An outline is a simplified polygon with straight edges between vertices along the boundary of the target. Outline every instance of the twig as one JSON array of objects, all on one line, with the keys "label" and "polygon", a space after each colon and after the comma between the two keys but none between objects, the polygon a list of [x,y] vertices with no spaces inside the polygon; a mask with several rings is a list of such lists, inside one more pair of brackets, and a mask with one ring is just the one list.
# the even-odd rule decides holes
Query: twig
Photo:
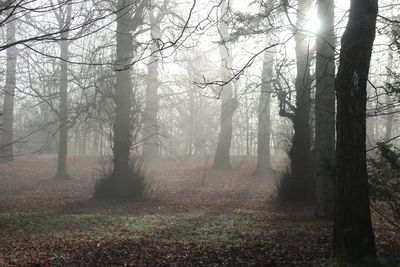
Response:
[{"label": "twig", "polygon": [[380,211],[370,203],[370,207],[381,216],[388,222],[393,226],[399,230],[400,230],[400,226],[387,217],[385,214]]}]

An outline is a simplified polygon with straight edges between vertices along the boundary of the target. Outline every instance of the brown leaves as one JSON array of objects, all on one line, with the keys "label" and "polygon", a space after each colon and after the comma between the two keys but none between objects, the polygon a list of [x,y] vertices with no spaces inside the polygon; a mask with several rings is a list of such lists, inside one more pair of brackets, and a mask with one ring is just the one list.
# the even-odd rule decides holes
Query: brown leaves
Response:
[{"label": "brown leaves", "polygon": [[[251,175],[255,166],[254,158],[239,157],[234,159],[234,171],[210,171],[205,158],[197,157],[182,158],[151,163],[147,167],[151,172],[153,199],[145,202],[97,201],[90,199],[99,166],[99,159],[92,157],[70,158],[69,167],[74,180],[62,182],[52,180],[55,170],[55,158],[43,156],[17,158],[14,163],[0,164],[0,248],[0,265],[19,266],[233,266],[306,266],[321,265],[329,257],[332,225],[326,222],[313,220],[312,207],[302,204],[288,205],[275,202],[268,197],[274,190],[274,180],[266,178],[256,178]],[[400,262],[400,239],[382,225],[375,224],[380,255],[395,262]],[[275,166],[283,167],[286,163],[275,160]]]}]

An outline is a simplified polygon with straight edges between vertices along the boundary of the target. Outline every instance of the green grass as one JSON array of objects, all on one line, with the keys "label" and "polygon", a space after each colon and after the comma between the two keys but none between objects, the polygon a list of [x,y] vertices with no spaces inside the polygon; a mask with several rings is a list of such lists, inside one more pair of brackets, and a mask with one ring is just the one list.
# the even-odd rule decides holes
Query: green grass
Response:
[{"label": "green grass", "polygon": [[265,225],[258,211],[244,210],[237,210],[229,213],[212,211],[205,209],[197,209],[190,211],[172,214],[137,215],[89,214],[65,214],[30,212],[14,212],[0,213],[0,224],[4,230],[0,232],[0,240],[7,240],[20,238],[55,237],[64,237],[82,235],[96,236],[96,238],[131,239],[139,239],[143,238],[160,241],[201,242],[214,242],[219,243],[234,242],[244,237],[255,236],[260,236]]}]

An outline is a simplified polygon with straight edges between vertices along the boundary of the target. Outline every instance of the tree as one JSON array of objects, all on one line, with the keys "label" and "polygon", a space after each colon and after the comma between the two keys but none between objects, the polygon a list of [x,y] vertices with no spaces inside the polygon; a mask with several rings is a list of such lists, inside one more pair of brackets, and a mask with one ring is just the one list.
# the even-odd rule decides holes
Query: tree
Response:
[{"label": "tree", "polygon": [[[219,93],[221,100],[220,129],[213,167],[215,169],[230,169],[232,168],[230,160],[230,151],[232,136],[232,125],[233,115],[236,108],[235,102],[233,96],[233,92],[232,83],[230,82],[221,88]],[[221,72],[224,81],[230,81],[230,76],[229,72],[232,68],[232,53],[228,42],[229,8],[230,0],[222,0],[220,6],[220,15],[221,15],[219,27],[220,40]]]},{"label": "tree", "polygon": [[348,24],[341,40],[340,62],[337,76],[335,82],[335,86],[337,97],[337,119],[336,123],[337,131],[336,158],[337,164],[335,206],[333,240],[333,254],[346,259],[360,260],[366,257],[376,258],[375,240],[371,222],[366,157],[366,107],[367,93],[366,89],[372,50],[374,40],[378,5],[377,0],[366,1],[360,0],[351,0]]},{"label": "tree", "polygon": [[[7,55],[6,78],[4,91],[3,114],[3,118],[1,138],[0,145],[0,161],[13,161],[13,135],[14,113],[14,99],[16,84],[16,74],[17,54],[17,50],[16,46],[12,46],[7,49]],[[15,18],[13,18],[8,21],[7,25],[6,32],[7,43],[15,43],[16,24],[17,22]]]},{"label": "tree", "polygon": [[292,146],[290,152],[292,178],[298,181],[298,186],[304,188],[296,188],[304,194],[299,196],[300,199],[307,199],[307,188],[310,174],[310,159],[311,137],[309,117],[310,117],[311,99],[310,56],[308,46],[309,48],[309,37],[304,31],[306,20],[306,14],[310,7],[311,1],[309,0],[298,1],[298,10],[296,16],[296,32],[295,36],[296,48],[296,61],[297,69],[295,85],[296,93],[296,107],[293,122],[294,134],[292,142]]},{"label": "tree", "polygon": [[116,31],[116,58],[114,68],[116,75],[116,81],[114,93],[115,115],[113,130],[112,151],[113,149],[113,168],[110,174],[96,184],[95,197],[100,198],[128,198],[139,199],[143,198],[144,188],[143,174],[139,171],[138,161],[131,162],[130,153],[132,145],[132,138],[134,126],[133,123],[137,123],[136,119],[132,118],[133,100],[134,97],[132,84],[131,71],[135,49],[134,44],[134,38],[132,33],[143,23],[143,12],[146,1],[138,1],[118,0],[116,15],[116,20],[117,24]]},{"label": "tree", "polygon": [[[388,112],[387,110],[388,115],[386,119],[385,134],[385,140],[389,140],[391,137],[392,130],[393,126],[394,115],[395,113],[393,109],[393,105],[392,101],[393,101],[392,97],[388,94],[387,93],[386,100],[388,107]],[[390,84],[391,83],[391,79],[393,64],[393,52],[390,48],[388,52],[388,56],[387,67],[386,65],[387,71],[386,84]]]},{"label": "tree", "polygon": [[[265,175],[270,174],[271,170],[270,145],[271,119],[270,120],[271,106],[272,80],[273,66],[276,49],[276,46],[272,46],[271,50],[266,50],[264,54],[261,87],[259,102],[258,113],[258,124],[257,147],[257,162],[256,169],[254,175]],[[273,33],[268,33],[267,39],[270,41]]]},{"label": "tree", "polygon": [[321,22],[321,27],[317,38],[316,65],[316,84],[315,107],[315,144],[314,148],[316,161],[315,179],[316,183],[316,193],[317,207],[315,212],[317,216],[327,218],[333,218],[334,190],[334,163],[335,141],[335,51],[334,16],[334,0],[318,0],[318,16]]},{"label": "tree", "polygon": [[[67,27],[62,28],[54,27],[52,20],[41,20],[40,23],[46,26],[46,30],[38,30],[36,26],[31,24],[29,21],[32,17],[44,17],[51,13],[61,9],[67,5],[73,5],[72,1],[68,0],[50,1],[41,1],[37,0],[25,1],[6,0],[4,1],[0,1],[0,27],[7,24],[16,18],[24,24],[25,31],[11,42],[0,44],[0,51],[2,51],[18,44],[21,44],[33,48],[32,44],[42,41],[57,41],[66,39],[63,33],[68,31],[73,32],[78,32],[99,21],[105,18],[105,16],[92,16],[99,14],[96,12],[89,13],[84,14],[86,19],[80,20],[75,16],[75,21],[79,21],[78,23],[72,23]],[[81,5],[90,1],[79,1]]]},{"label": "tree", "polygon": [[122,177],[129,173],[129,157],[131,145],[131,130],[130,115],[132,91],[132,83],[130,75],[132,55],[134,51],[133,40],[131,32],[141,24],[142,16],[143,4],[141,4],[135,14],[135,20],[132,20],[132,2],[124,0],[118,0],[118,9],[116,13],[117,19],[117,53],[115,67],[116,72],[115,99],[115,117],[113,143],[113,160],[114,164],[113,175],[115,177]]},{"label": "tree", "polygon": [[[280,197],[283,200],[295,201],[310,200],[312,186],[311,181],[311,135],[310,122],[311,100],[311,85],[312,81],[310,73],[310,62],[311,58],[309,46],[309,33],[304,29],[307,22],[307,14],[311,4],[311,0],[299,0],[296,15],[296,24],[294,28],[294,32],[296,60],[296,70],[295,87],[296,97],[294,107],[286,98],[287,92],[279,89],[278,97],[280,104],[280,108],[279,112],[281,116],[287,117],[292,121],[294,134],[292,139],[292,143],[289,155],[291,162],[291,173],[284,176],[285,181],[281,182]],[[287,16],[288,16],[287,1],[285,7]],[[286,111],[286,106],[289,106],[290,110]],[[285,79],[282,73],[278,74]]]},{"label": "tree", "polygon": [[158,76],[159,58],[160,54],[158,41],[159,41],[162,35],[160,25],[161,21],[165,14],[166,5],[167,1],[165,1],[163,7],[161,7],[156,16],[155,7],[150,11],[149,17],[151,30],[152,44],[150,48],[150,57],[147,66],[148,70],[147,79],[147,84],[145,102],[145,108],[143,114],[143,137],[144,141],[143,148],[143,158],[146,160],[158,159],[160,157],[159,130],[158,120],[157,116],[159,108],[159,101],[158,88],[160,82]]},{"label": "tree", "polygon": [[[59,93],[59,109],[58,113],[59,121],[59,132],[58,155],[58,159],[57,172],[54,179],[59,179],[63,180],[72,178],[68,175],[67,168],[67,156],[68,134],[68,71],[69,49],[70,41],[68,40],[69,30],[68,30],[71,18],[72,12],[72,4],[68,4],[64,13],[62,9],[60,9],[56,16],[58,20],[60,33],[62,30],[61,36],[61,41],[58,42],[60,49],[60,54]],[[64,31],[63,29],[68,29]]]}]

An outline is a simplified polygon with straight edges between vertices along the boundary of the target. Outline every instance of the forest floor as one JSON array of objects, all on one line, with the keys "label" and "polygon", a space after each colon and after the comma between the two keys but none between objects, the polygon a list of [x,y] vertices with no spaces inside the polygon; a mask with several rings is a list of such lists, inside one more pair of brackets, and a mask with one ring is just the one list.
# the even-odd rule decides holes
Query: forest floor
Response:
[{"label": "forest floor", "polygon": [[[102,171],[102,164],[98,157],[78,156],[69,158],[69,173],[75,179],[68,181],[56,181],[51,178],[55,175],[56,158],[52,156],[16,157],[13,163],[0,163],[0,266],[239,266],[323,266],[328,264],[332,227],[330,222],[314,219],[312,206],[305,204],[287,204],[277,202],[274,198],[276,183],[273,177],[252,177],[256,159],[248,157],[234,157],[233,162],[234,168],[231,172],[210,170],[211,159],[196,157],[175,158],[152,163],[146,166],[149,179],[151,199],[143,202],[115,201],[98,201],[92,199],[93,188]],[[400,263],[400,236],[374,214],[374,225],[379,256],[395,265]],[[285,167],[284,161],[274,160],[274,167],[281,170]]]}]

